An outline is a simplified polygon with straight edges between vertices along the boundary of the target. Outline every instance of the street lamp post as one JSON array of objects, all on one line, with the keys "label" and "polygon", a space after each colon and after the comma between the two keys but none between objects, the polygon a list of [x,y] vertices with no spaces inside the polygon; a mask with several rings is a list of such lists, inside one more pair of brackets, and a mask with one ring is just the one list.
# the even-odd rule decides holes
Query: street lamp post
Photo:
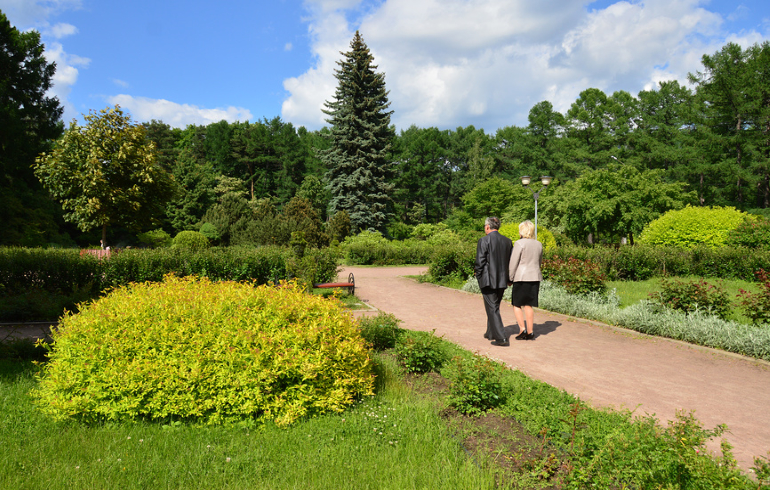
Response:
[{"label": "street lamp post", "polygon": [[522,176],[521,179],[523,185],[530,190],[533,194],[535,206],[535,239],[537,239],[537,233],[538,211],[538,198],[541,192],[546,189],[551,182],[553,177],[547,176],[541,176],[540,179],[543,185],[543,186],[540,190],[536,192],[532,189],[528,187],[532,179],[528,176]]}]

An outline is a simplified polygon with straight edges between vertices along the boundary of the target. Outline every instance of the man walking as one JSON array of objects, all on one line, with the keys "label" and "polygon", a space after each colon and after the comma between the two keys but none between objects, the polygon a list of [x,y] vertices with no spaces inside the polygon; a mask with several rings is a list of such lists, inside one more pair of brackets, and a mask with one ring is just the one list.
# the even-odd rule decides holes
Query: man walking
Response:
[{"label": "man walking", "polygon": [[490,217],[485,220],[485,236],[478,240],[474,271],[483,297],[487,318],[487,330],[483,337],[493,341],[491,345],[502,346],[509,346],[509,341],[505,335],[503,323],[499,311],[504,292],[508,285],[508,267],[513,246],[511,239],[499,234],[500,220],[495,217]]}]

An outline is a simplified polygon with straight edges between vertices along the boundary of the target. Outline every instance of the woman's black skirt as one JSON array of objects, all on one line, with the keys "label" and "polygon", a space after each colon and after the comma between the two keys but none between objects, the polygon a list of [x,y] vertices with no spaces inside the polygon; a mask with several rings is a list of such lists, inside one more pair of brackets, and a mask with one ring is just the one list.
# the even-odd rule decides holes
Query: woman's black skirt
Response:
[{"label": "woman's black skirt", "polygon": [[534,307],[538,307],[538,298],[540,281],[535,281],[533,282],[514,282],[512,288],[512,305],[516,307],[529,306]]}]

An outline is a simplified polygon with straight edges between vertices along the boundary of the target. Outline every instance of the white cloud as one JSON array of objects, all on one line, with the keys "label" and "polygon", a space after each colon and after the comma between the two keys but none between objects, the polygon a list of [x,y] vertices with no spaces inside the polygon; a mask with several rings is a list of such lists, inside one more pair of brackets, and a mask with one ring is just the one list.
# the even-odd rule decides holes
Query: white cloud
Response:
[{"label": "white cloud", "polygon": [[205,125],[223,120],[232,122],[249,120],[253,118],[251,112],[244,108],[231,106],[226,108],[207,109],[188,104],[181,104],[162,99],[155,99],[121,94],[107,98],[108,104],[119,105],[130,113],[133,119],[142,122],[148,122],[153,119],[160,120],[173,127],[183,128],[190,124]]},{"label": "white cloud", "polygon": [[325,124],[324,115],[321,111],[326,100],[331,100],[336,86],[334,71],[341,52],[349,43],[352,35],[348,29],[344,13],[334,10],[327,4],[313,6],[320,12],[310,26],[310,34],[313,41],[312,48],[317,64],[299,77],[284,80],[283,86],[292,95],[282,103],[282,114],[284,119],[298,126],[306,126],[312,128],[319,128]]},{"label": "white cloud", "polygon": [[60,39],[78,33],[78,29],[74,26],[70,24],[66,23],[58,23],[48,28],[43,30],[43,33],[52,37],[56,39]]},{"label": "white cloud", "polygon": [[123,88],[127,88],[129,87],[129,83],[125,81],[118,79],[112,79],[112,82],[116,85]]},{"label": "white cloud", "polygon": [[46,95],[57,97],[64,108],[63,120],[68,121],[80,115],[75,108],[69,101],[68,97],[73,87],[77,81],[79,73],[78,67],[86,67],[90,64],[90,59],[68,54],[64,50],[60,43],[54,42],[47,45],[44,55],[47,61],[56,63],[56,70],[52,80],[52,86]]},{"label": "white cloud", "polygon": [[0,0],[0,8],[17,28],[21,30],[25,30],[36,27],[39,31],[41,26],[46,26],[49,17],[65,10],[79,9],[82,5],[82,0]]},{"label": "white cloud", "polygon": [[528,110],[539,101],[550,100],[558,111],[566,111],[582,90],[596,86],[609,94],[620,89],[634,94],[654,86],[660,81],[675,79],[685,82],[687,73],[700,69],[702,54],[716,52],[728,39],[745,46],[762,41],[762,35],[752,32],[730,37],[722,31],[723,17],[702,7],[709,4],[704,0],[643,0],[619,1],[605,8],[591,9],[592,1],[541,0],[384,0],[363,4],[357,1],[306,1],[309,8],[309,31],[316,64],[303,74],[283,81],[289,95],[283,104],[283,118],[313,128],[324,126],[323,103],[332,98],[336,87],[335,70],[355,31],[359,29],[373,55],[379,71],[384,72],[395,125],[402,130],[412,124],[450,128],[472,124],[494,131],[498,127],[527,124]]}]

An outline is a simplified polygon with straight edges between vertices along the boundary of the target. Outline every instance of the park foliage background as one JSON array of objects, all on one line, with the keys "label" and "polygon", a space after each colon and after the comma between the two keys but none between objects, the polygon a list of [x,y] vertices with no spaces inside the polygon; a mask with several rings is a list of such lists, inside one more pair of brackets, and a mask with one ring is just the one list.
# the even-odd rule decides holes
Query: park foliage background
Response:
[{"label": "park foliage background", "polygon": [[[95,246],[100,238],[114,247],[155,245],[183,231],[201,231],[216,245],[287,245],[293,231],[303,231],[310,246],[321,246],[370,228],[392,238],[408,238],[420,224],[443,224],[461,235],[474,236],[486,215],[497,215],[510,223],[533,217],[532,193],[518,182],[522,175],[534,176],[531,190],[540,190],[539,175],[551,175],[555,181],[539,196],[539,223],[552,232],[560,244],[618,243],[623,239],[633,244],[646,225],[669,210],[692,206],[726,206],[763,216],[770,203],[770,69],[770,43],[743,48],[732,43],[702,58],[703,69],[690,75],[690,86],[671,81],[634,95],[623,91],[608,94],[588,86],[564,115],[545,100],[532,107],[527,127],[506,126],[491,134],[470,126],[447,130],[413,127],[397,131],[391,125],[384,74],[379,72],[362,37],[357,33],[338,70],[339,90],[325,108],[330,126],[313,132],[275,117],[252,121],[173,128],[161,121],[136,123],[118,107],[91,111],[84,126],[62,124],[59,101],[46,95],[56,66],[46,62],[37,32],[18,32],[3,15],[0,19],[5,58],[13,84],[2,85],[0,152],[3,230],[0,245],[43,246]],[[352,73],[366,74],[359,81]]]}]

